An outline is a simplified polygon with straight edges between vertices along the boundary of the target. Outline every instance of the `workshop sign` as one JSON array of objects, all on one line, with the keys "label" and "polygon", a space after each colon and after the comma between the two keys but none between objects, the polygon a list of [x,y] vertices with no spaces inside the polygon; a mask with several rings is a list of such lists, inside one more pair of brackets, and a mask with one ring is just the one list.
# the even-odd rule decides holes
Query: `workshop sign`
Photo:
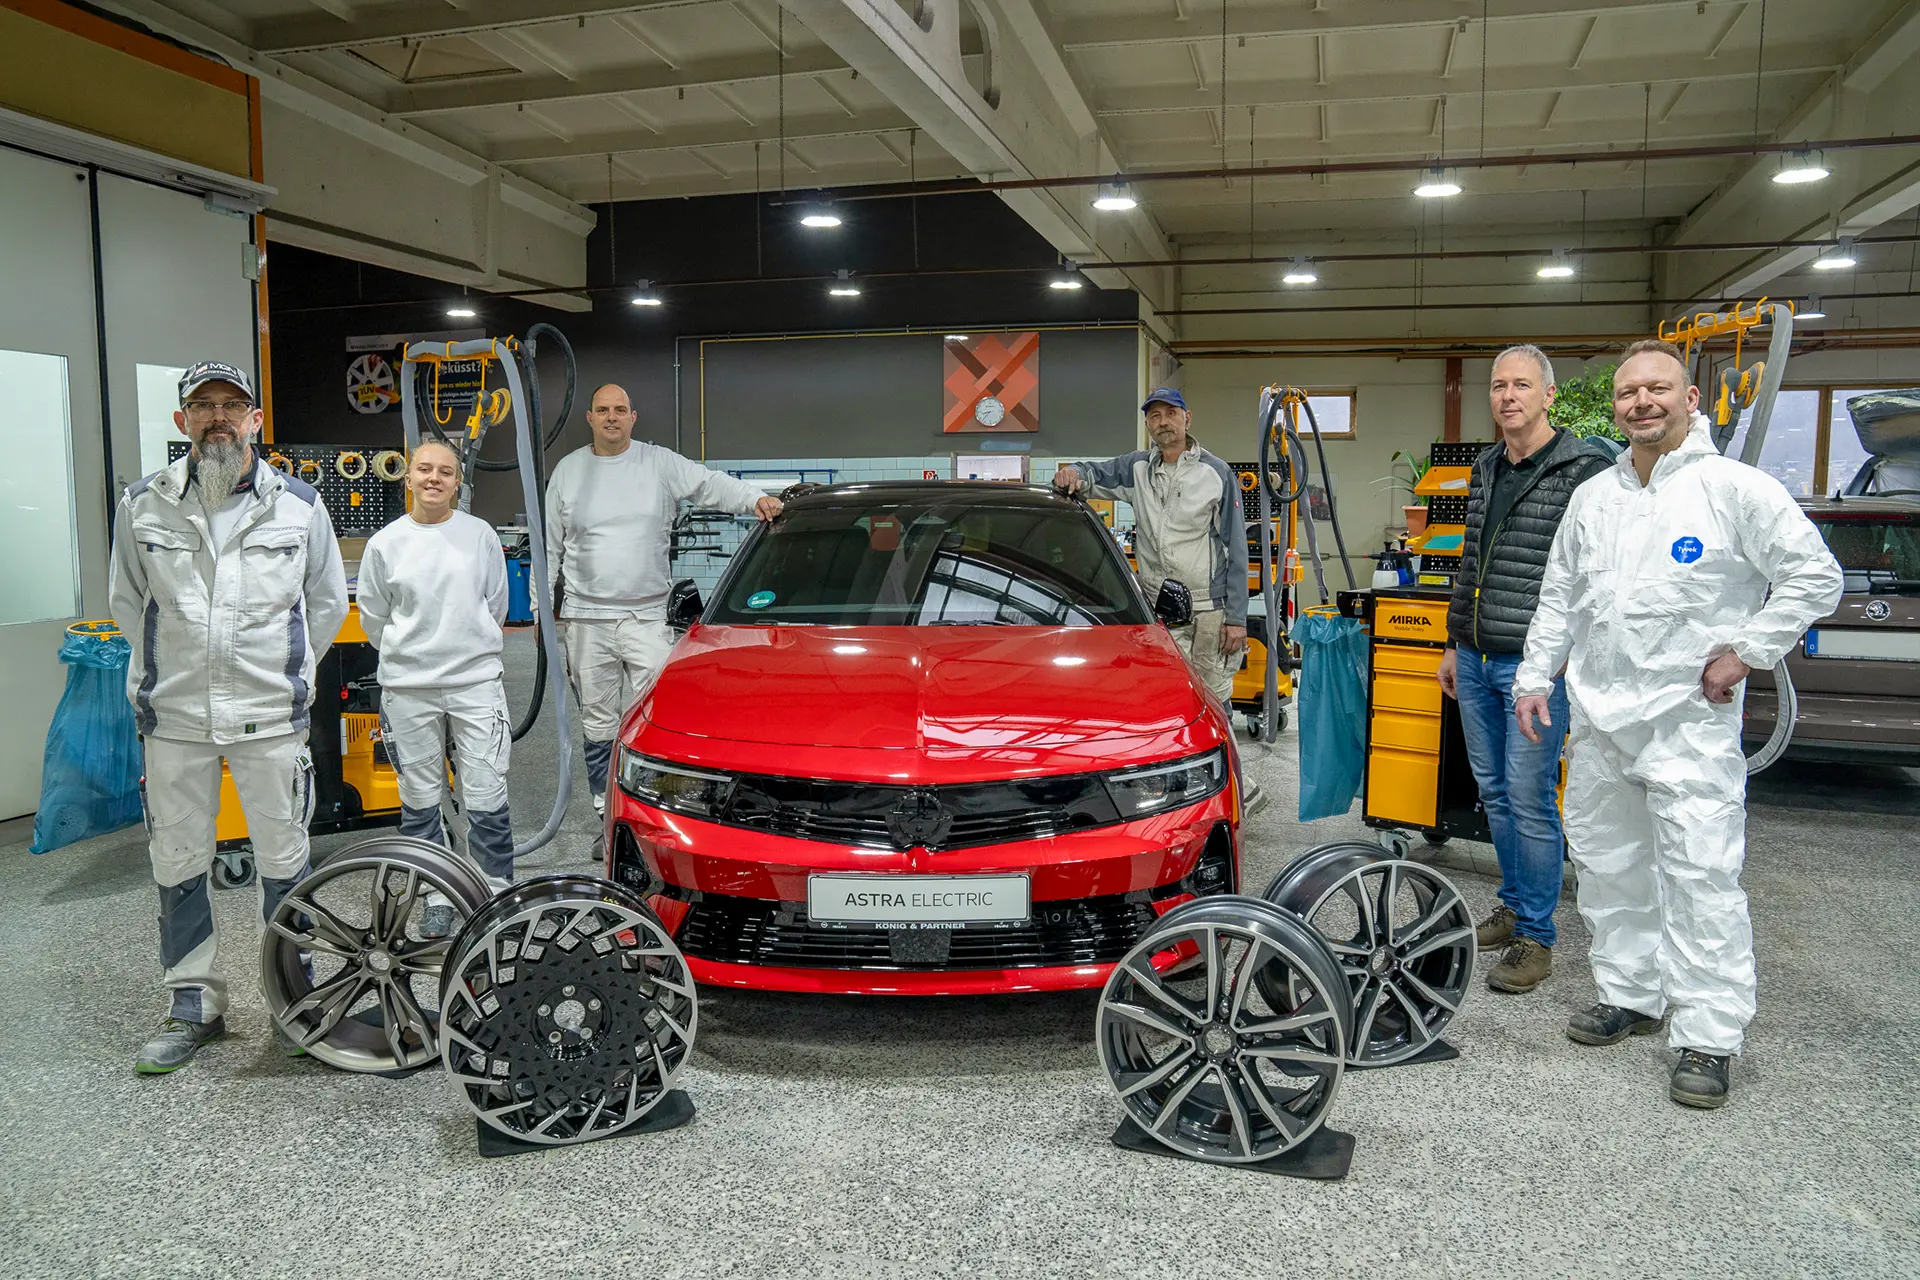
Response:
[{"label": "workshop sign", "polygon": [[1029,331],[947,339],[945,344],[943,433],[1037,432],[1039,428],[1039,333]]},{"label": "workshop sign", "polygon": [[[346,340],[346,394],[349,407],[356,413],[371,415],[399,410],[402,361],[405,346],[417,342],[457,342],[483,337],[484,331],[473,328],[447,331],[349,336]],[[470,413],[476,395],[481,391],[489,359],[446,361],[440,368],[437,416],[443,420],[456,413],[463,419]],[[423,413],[434,394],[432,369],[427,370],[420,385]]]}]

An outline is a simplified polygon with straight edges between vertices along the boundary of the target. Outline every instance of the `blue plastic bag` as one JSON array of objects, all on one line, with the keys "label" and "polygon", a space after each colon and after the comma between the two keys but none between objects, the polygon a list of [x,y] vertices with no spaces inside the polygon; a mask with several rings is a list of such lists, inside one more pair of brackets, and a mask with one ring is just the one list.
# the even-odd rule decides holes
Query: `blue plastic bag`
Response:
[{"label": "blue plastic bag", "polygon": [[52,720],[45,745],[41,794],[30,852],[38,855],[142,820],[140,785],[142,755],[125,689],[131,650],[126,640],[105,623],[71,628],[58,656],[68,668],[66,687]]},{"label": "blue plastic bag", "polygon": [[1298,818],[1301,822],[1347,813],[1360,787],[1365,765],[1367,636],[1363,625],[1356,619],[1308,613],[1296,623],[1292,634],[1303,650],[1300,690],[1300,764]]}]

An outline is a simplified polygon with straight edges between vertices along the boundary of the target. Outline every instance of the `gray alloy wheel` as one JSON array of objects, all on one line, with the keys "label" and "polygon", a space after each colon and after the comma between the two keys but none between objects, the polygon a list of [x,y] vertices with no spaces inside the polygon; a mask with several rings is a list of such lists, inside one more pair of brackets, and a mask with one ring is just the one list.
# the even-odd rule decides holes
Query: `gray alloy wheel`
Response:
[{"label": "gray alloy wheel", "polygon": [[[1354,1031],[1348,1042],[1348,1063],[1358,1066],[1388,1065],[1410,1059],[1432,1046],[1459,1009],[1471,984],[1477,948],[1471,913],[1457,889],[1432,866],[1393,857],[1373,844],[1348,840],[1310,849],[1281,871],[1262,896],[1306,921],[1327,940],[1345,975],[1352,997]],[[1269,998],[1286,999],[1277,989]]]},{"label": "gray alloy wheel", "polygon": [[[1230,1164],[1262,1161],[1296,1146],[1321,1127],[1343,1076],[1352,1011],[1342,973],[1326,943],[1301,921],[1269,903],[1243,896],[1219,896],[1188,903],[1170,912],[1115,966],[1099,1002],[1095,1033],[1102,1063],[1128,1115],[1139,1128],[1177,1152],[1205,1161]],[[1284,1004],[1268,998],[1275,992],[1287,993]]]},{"label": "gray alloy wheel", "polygon": [[456,925],[487,901],[491,892],[481,871],[462,855],[423,840],[388,833],[327,855],[278,905],[264,931],[261,960],[261,986],[275,1024],[311,1056],[337,1069],[362,1073],[389,1073],[424,1066],[440,1056],[437,1032],[440,973],[451,939],[426,934],[428,894],[447,899]]},{"label": "gray alloy wheel", "polygon": [[687,962],[658,919],[631,891],[591,875],[565,874],[524,881],[498,896],[470,919],[455,940],[442,982],[442,1058],[464,1101],[483,1124],[522,1142],[559,1146],[609,1136],[638,1122],[666,1097],[690,1056],[697,1028],[697,997]]}]

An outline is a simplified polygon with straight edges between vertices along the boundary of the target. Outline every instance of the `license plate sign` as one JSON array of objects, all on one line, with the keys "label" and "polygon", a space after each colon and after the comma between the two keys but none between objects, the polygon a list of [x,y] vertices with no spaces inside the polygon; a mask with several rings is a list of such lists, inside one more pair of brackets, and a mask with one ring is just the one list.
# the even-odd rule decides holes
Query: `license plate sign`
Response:
[{"label": "license plate sign", "polygon": [[1847,628],[1825,628],[1808,631],[1804,649],[1809,658],[1920,662],[1920,632]]},{"label": "license plate sign", "polygon": [[1025,875],[996,876],[822,875],[808,877],[808,915],[816,921],[896,925],[1026,921],[1030,914],[1030,881]]}]

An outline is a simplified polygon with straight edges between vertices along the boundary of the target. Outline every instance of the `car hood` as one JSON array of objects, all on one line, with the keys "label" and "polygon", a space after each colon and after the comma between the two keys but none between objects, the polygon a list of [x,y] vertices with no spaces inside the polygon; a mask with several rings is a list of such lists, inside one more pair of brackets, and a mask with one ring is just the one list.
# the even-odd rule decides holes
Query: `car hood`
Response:
[{"label": "car hood", "polygon": [[1162,626],[1053,627],[696,627],[683,639],[639,710],[652,725],[681,734],[771,745],[893,749],[939,748],[1057,750],[1097,739],[1169,732],[1200,718],[1206,705],[1183,658]]}]

